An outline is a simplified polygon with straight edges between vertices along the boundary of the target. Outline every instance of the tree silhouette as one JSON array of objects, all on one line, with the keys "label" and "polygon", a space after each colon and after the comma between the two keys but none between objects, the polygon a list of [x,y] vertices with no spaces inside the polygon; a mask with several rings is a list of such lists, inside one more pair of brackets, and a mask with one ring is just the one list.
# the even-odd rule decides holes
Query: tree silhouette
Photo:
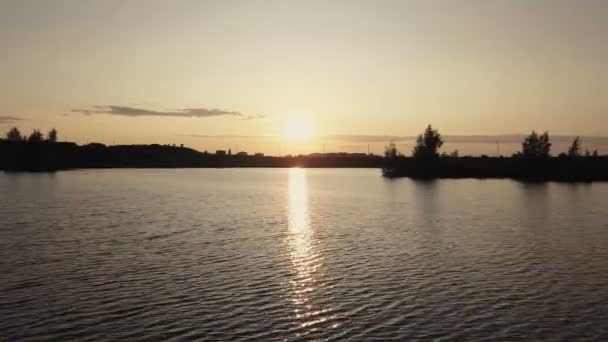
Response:
[{"label": "tree silhouette", "polygon": [[396,145],[392,142],[388,144],[390,145],[385,146],[384,156],[388,159],[392,159],[396,158],[399,154],[398,149],[397,151]]},{"label": "tree silhouette", "polygon": [[6,133],[6,138],[8,141],[12,141],[16,142],[19,141],[23,141],[24,139],[21,134],[21,133],[17,127],[14,127]]},{"label": "tree silhouette", "polygon": [[32,143],[36,143],[41,142],[44,140],[44,137],[40,130],[36,129],[29,135],[28,142]]},{"label": "tree silhouette", "polygon": [[438,152],[444,142],[442,137],[436,129],[435,131],[429,123],[424,133],[418,136],[416,141],[416,145],[413,150],[413,156],[416,158],[435,158],[439,156]]},{"label": "tree silhouette", "polygon": [[47,140],[50,142],[57,142],[58,138],[58,133],[56,129],[54,128],[49,131]]},{"label": "tree silhouette", "polygon": [[572,158],[581,156],[581,149],[580,138],[577,136],[573,141],[571,146],[569,147],[568,152],[568,156]]},{"label": "tree silhouette", "polygon": [[522,153],[524,157],[533,158],[546,158],[550,156],[550,151],[551,145],[548,132],[544,132],[542,135],[538,135],[535,131],[532,131],[530,135],[526,138],[522,144]]}]

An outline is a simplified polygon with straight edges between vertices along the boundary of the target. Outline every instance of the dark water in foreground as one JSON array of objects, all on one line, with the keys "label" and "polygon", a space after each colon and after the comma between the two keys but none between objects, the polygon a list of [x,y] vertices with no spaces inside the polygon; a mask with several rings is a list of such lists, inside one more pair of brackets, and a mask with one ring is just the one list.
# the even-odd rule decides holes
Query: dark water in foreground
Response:
[{"label": "dark water in foreground", "polygon": [[0,340],[269,340],[404,340],[469,341],[540,340],[547,341],[608,340],[608,182],[583,185],[555,184],[527,184],[506,180],[446,180],[431,182],[383,179],[377,170],[230,169],[222,170],[196,169],[190,170],[98,170],[63,172],[55,174],[0,174]]}]

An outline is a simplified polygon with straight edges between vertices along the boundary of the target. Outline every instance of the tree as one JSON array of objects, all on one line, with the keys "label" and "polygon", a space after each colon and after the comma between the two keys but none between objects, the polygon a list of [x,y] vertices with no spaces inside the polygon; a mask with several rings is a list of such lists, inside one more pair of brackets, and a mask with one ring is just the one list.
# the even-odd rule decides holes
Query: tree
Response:
[{"label": "tree", "polygon": [[29,135],[28,142],[33,143],[42,142],[44,139],[44,137],[40,130],[36,129]]},{"label": "tree", "polygon": [[593,157],[597,157],[599,156],[598,151],[599,150],[595,149],[592,154]]},{"label": "tree", "polygon": [[526,138],[522,144],[522,153],[524,157],[533,158],[546,158],[550,156],[550,151],[551,145],[548,132],[544,132],[540,137],[535,131],[532,131],[530,135]]},{"label": "tree", "polygon": [[568,156],[572,158],[579,157],[581,156],[581,149],[580,138],[577,136],[573,141],[571,146],[569,147],[568,152]]},{"label": "tree", "polygon": [[444,142],[442,137],[437,130],[434,130],[431,125],[428,125],[424,133],[418,136],[416,141],[416,145],[413,150],[413,156],[416,158],[435,158],[439,156],[438,152]]},{"label": "tree", "polygon": [[16,142],[19,141],[23,141],[24,139],[21,134],[21,133],[17,127],[14,127],[6,133],[6,138],[8,141],[12,141]]},{"label": "tree", "polygon": [[52,142],[57,142],[58,138],[58,133],[56,129],[54,128],[49,131],[47,141]]},{"label": "tree", "polygon": [[449,156],[453,158],[457,158],[459,157],[459,153],[458,149],[455,149]]},{"label": "tree", "polygon": [[385,146],[384,156],[388,159],[392,159],[396,158],[399,154],[398,149],[397,151],[396,145],[392,142],[388,144],[390,145]]}]

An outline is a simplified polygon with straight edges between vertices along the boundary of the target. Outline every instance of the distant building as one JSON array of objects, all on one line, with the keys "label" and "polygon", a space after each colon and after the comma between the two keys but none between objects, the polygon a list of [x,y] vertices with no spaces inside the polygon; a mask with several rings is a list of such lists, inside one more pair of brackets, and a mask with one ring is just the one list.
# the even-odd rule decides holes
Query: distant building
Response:
[{"label": "distant building", "polygon": [[239,152],[235,155],[240,156],[246,156],[249,154],[246,152],[242,151],[240,152]]},{"label": "distant building", "polygon": [[218,156],[225,156],[227,154],[225,150],[218,150],[214,153]]},{"label": "distant building", "polygon": [[264,153],[258,153],[260,152],[256,153],[253,155],[256,157],[264,157]]}]

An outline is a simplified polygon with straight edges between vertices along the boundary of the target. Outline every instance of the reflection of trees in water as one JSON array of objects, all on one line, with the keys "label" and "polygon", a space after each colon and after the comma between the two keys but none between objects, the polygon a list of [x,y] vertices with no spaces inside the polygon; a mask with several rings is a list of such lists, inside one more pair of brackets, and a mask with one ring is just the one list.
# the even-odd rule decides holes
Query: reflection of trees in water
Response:
[{"label": "reflection of trees in water", "polygon": [[420,213],[428,218],[437,214],[438,206],[438,196],[439,180],[430,179],[428,180],[412,180],[414,191],[414,200],[417,208]]},{"label": "reflection of trees in water", "polygon": [[413,215],[413,229],[417,232],[416,235],[421,241],[427,242],[432,241],[440,245],[446,222],[445,220],[447,212],[440,207],[440,184],[441,180],[412,180],[412,184],[413,188],[411,201],[415,209],[412,213]]},{"label": "reflection of trees in water", "polygon": [[523,214],[522,218],[527,222],[526,226],[534,227],[544,223],[548,218],[550,207],[550,187],[548,182],[517,182],[521,192],[520,203],[523,203]]}]

